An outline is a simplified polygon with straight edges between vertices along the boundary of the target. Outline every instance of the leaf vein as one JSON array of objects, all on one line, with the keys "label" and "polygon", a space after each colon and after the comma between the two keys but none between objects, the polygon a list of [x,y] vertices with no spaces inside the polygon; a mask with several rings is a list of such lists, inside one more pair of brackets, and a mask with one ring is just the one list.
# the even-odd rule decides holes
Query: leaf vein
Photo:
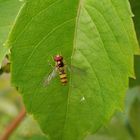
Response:
[{"label": "leaf vein", "polygon": [[[54,28],[46,35],[37,43],[31,53],[28,57],[23,65],[22,69],[24,69],[25,66],[29,63],[31,58],[35,52],[36,50],[42,42],[46,39],[55,31],[60,28],[65,24],[73,20],[75,18],[71,18],[73,19],[70,19],[62,23]],[[21,70],[17,71],[17,77],[18,75],[18,74],[20,71]]]},{"label": "leaf vein", "polygon": [[13,43],[17,43],[16,42],[21,35],[25,32],[27,27],[31,24],[34,19],[41,14],[46,11],[57,3],[59,0],[57,0],[51,4],[47,7],[38,12],[35,16],[33,16],[30,20],[24,27],[22,31],[23,32],[19,32],[21,33],[16,37],[15,41],[13,41]]}]

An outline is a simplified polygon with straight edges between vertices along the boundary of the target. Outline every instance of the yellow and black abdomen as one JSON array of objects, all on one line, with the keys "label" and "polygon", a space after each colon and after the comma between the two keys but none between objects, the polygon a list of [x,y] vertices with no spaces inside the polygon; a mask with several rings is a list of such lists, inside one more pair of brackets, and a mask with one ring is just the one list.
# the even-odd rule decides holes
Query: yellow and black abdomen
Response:
[{"label": "yellow and black abdomen", "polygon": [[67,77],[67,75],[64,67],[60,67],[59,70],[59,76],[62,84],[64,85],[68,82]]}]

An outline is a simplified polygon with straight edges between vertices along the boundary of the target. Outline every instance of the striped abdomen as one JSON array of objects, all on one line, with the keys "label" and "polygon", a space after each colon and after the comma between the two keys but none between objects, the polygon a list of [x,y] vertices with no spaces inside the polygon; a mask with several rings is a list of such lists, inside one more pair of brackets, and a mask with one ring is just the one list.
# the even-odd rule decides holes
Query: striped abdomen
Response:
[{"label": "striped abdomen", "polygon": [[65,71],[65,68],[64,67],[60,67],[59,69],[59,73],[60,79],[62,84],[65,85],[66,84],[68,80],[67,79],[67,75]]}]

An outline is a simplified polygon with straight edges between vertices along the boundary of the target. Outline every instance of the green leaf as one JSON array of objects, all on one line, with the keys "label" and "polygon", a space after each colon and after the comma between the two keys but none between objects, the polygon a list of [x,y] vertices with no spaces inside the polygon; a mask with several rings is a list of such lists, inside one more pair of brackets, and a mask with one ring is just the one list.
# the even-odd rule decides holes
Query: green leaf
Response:
[{"label": "green leaf", "polygon": [[[135,34],[131,17],[130,6],[127,0],[101,0],[72,0],[68,1],[62,0],[49,0],[39,1],[27,0],[13,29],[8,42],[10,47],[12,46],[11,52],[12,72],[12,81],[19,89],[23,97],[28,113],[33,114],[38,121],[44,133],[49,135],[52,140],[80,140],[89,133],[94,133],[97,129],[108,121],[116,110],[119,110],[123,108],[124,95],[128,87],[128,77],[134,77],[133,62],[133,55],[139,53],[138,45]],[[43,82],[45,77],[48,76],[52,69],[49,65],[48,60],[54,65],[54,61],[50,58],[60,53],[61,53],[66,61],[67,65],[74,67],[74,70],[67,72],[69,82],[65,86],[61,84],[59,77],[53,79],[49,85],[45,88]]]},{"label": "green leaf", "polygon": [[2,60],[3,60],[5,56],[8,52],[9,49],[6,46],[5,48],[5,44],[4,42],[6,41],[7,37],[12,25],[13,25],[14,20],[17,14],[22,3],[20,2],[18,1],[20,0],[0,0],[0,68],[1,66]]}]

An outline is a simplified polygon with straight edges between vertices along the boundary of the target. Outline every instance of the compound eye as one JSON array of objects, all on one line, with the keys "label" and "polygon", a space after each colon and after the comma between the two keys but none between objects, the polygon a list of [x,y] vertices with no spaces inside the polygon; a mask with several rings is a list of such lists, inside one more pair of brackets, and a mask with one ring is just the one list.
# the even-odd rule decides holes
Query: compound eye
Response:
[{"label": "compound eye", "polygon": [[64,57],[60,56],[62,62],[63,59],[63,58]]},{"label": "compound eye", "polygon": [[63,59],[63,57],[59,55],[56,55],[54,58],[55,61],[62,61]]}]

